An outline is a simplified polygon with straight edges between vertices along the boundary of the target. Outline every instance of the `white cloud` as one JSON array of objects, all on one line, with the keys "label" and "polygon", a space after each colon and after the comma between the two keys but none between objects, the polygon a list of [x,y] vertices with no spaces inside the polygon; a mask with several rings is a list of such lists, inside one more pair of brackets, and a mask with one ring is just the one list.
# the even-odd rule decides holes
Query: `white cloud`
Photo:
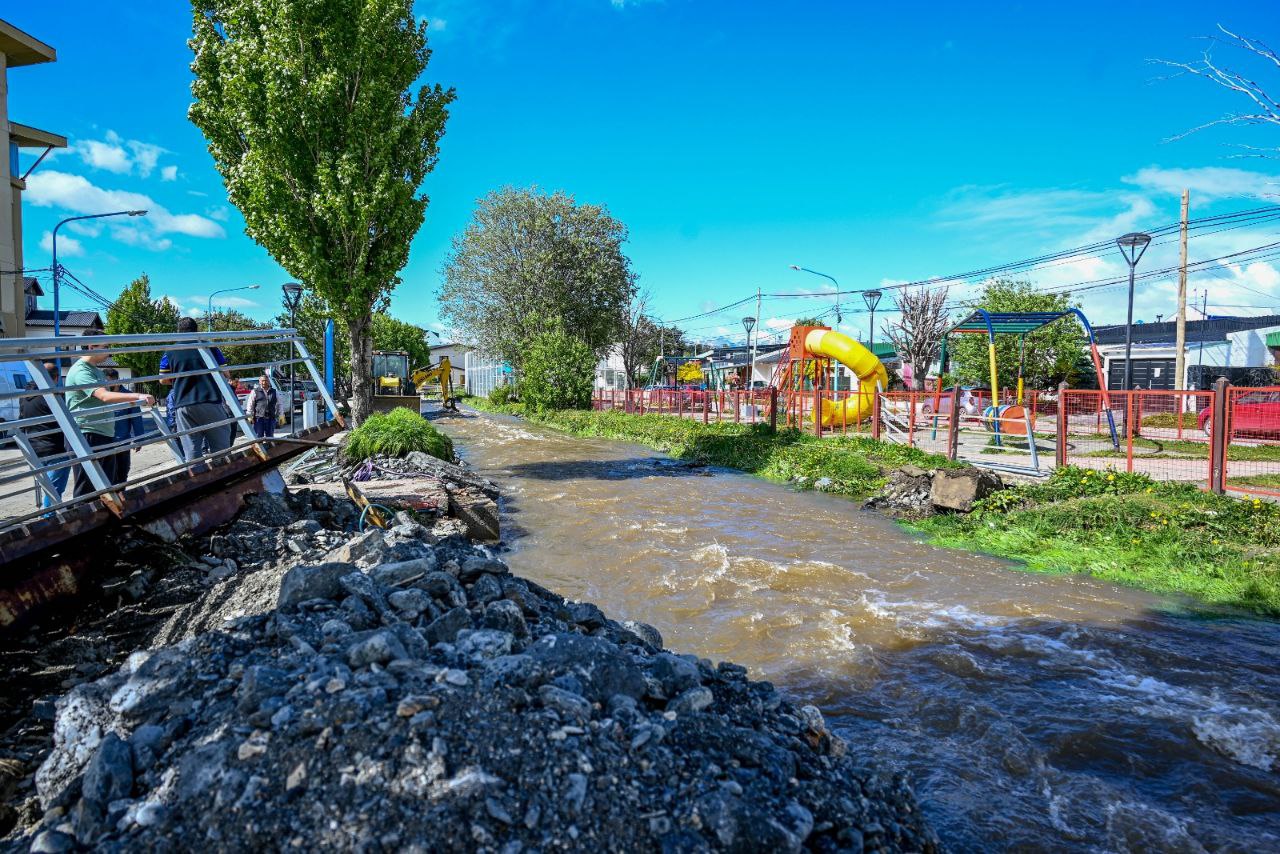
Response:
[{"label": "white cloud", "polygon": [[167,151],[159,146],[134,140],[130,140],[127,144],[133,155],[133,163],[139,175],[144,178],[149,177],[156,167],[161,154]]},{"label": "white cloud", "polygon": [[112,226],[111,235],[114,240],[123,244],[147,249],[152,251],[163,252],[172,248],[172,240],[165,237],[159,237],[152,233],[143,229],[125,225]]},{"label": "white cloud", "polygon": [[795,325],[794,319],[786,318],[772,317],[767,319],[763,322],[763,326],[769,329],[778,330],[789,329]]},{"label": "white cloud", "polygon": [[1280,195],[1280,176],[1234,168],[1216,167],[1191,168],[1187,169],[1150,166],[1122,179],[1126,183],[1134,185],[1151,192],[1179,196],[1184,189],[1190,190],[1193,201],[1205,201],[1230,198],[1265,198]]},{"label": "white cloud", "polygon": [[158,248],[161,241],[149,241],[143,235],[181,234],[194,237],[207,238],[224,237],[225,233],[220,225],[207,217],[195,214],[174,214],[146,195],[129,191],[100,188],[81,176],[55,170],[37,171],[29,180],[25,199],[37,207],[56,207],[80,214],[89,214],[121,210],[144,209],[150,211],[147,217],[125,223],[113,222],[112,234],[117,240]]},{"label": "white cloud", "polygon": [[[102,140],[77,140],[69,147],[87,166],[116,174],[135,174],[146,179],[156,170],[161,156],[170,152],[160,146],[138,140],[124,140],[116,131],[108,130]],[[166,166],[161,171],[162,180],[170,181],[177,178],[177,166]]]},{"label": "white cloud", "polygon": [[129,156],[125,149],[116,142],[106,141],[87,140],[76,143],[73,147],[84,163],[94,168],[118,174],[127,174],[133,167]]},{"label": "white cloud", "polygon": [[206,209],[205,214],[211,219],[220,222],[224,222],[228,221],[230,214],[228,208],[223,206]]},{"label": "white cloud", "polygon": [[[58,243],[59,255],[63,257],[81,257],[85,254],[82,243],[74,238],[62,235]],[[41,251],[52,254],[52,231],[46,231],[42,234],[39,244]]]}]

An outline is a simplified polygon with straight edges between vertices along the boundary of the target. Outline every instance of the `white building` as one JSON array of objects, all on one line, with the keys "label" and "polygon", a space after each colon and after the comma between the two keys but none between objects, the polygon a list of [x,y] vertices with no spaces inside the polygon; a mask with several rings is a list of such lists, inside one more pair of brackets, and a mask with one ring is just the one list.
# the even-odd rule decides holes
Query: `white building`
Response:
[{"label": "white building", "polygon": [[454,386],[460,388],[465,386],[465,358],[466,354],[475,350],[475,346],[452,341],[446,341],[431,347],[431,355],[433,362],[438,364],[441,359],[445,357],[449,358],[451,365],[451,373]]},{"label": "white building", "polygon": [[628,386],[628,381],[620,345],[615,345],[613,349],[604,357],[599,360],[596,366],[594,388],[598,390],[625,390]]}]

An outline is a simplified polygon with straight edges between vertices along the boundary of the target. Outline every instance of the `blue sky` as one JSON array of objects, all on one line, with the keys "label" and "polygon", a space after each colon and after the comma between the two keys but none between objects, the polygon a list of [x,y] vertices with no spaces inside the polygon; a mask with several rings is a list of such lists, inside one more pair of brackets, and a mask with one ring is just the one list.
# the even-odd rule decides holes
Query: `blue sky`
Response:
[{"label": "blue sky", "polygon": [[[606,204],[631,230],[629,254],[659,316],[691,316],[751,294],[824,290],[825,280],[788,269],[793,262],[831,274],[847,289],[944,276],[1170,223],[1177,218],[1178,192],[1191,186],[1194,217],[1280,202],[1280,161],[1233,158],[1233,143],[1268,144],[1264,129],[1213,128],[1175,142],[1168,138],[1245,106],[1228,92],[1148,63],[1149,58],[1195,59],[1218,24],[1280,44],[1280,12],[1273,0],[1251,2],[900,4],[805,2],[785,5],[715,0],[437,0],[415,9],[432,23],[434,58],[426,78],[458,89],[436,172],[424,184],[432,200],[392,306],[399,317],[435,328],[439,270],[452,236],[465,226],[477,196],[506,184],[568,190],[581,200]],[[114,205],[150,207],[148,220],[59,235],[65,266],[109,298],[140,271],[150,273],[154,289],[194,311],[214,289],[259,282],[263,288],[218,299],[262,319],[274,315],[285,273],[248,237],[186,112],[189,96],[187,4],[60,2],[9,9],[7,20],[59,49],[58,63],[10,71],[10,116],[17,121],[65,134],[73,144],[34,173],[25,211],[27,265],[48,266],[48,229],[64,215]],[[1208,287],[1212,313],[1259,313],[1280,304],[1280,261],[1265,259],[1197,275],[1190,288]],[[1276,221],[1193,239],[1193,261],[1280,240],[1280,224]],[[1031,275],[1043,287],[1108,276],[1122,270],[1118,257],[1102,254]],[[831,302],[818,298],[767,300],[761,316],[772,331]],[[1173,314],[1174,283],[1166,279],[1141,286],[1137,317]],[[1123,289],[1107,289],[1082,298],[1096,323],[1123,320]],[[684,323],[695,338],[738,333],[741,308]],[[1144,265],[1166,266],[1176,261],[1175,245],[1154,246]],[[865,331],[866,316],[848,311],[845,327]],[[973,283],[954,282],[956,299],[972,291]],[[1215,58],[1236,62],[1236,53],[1217,46]]]}]

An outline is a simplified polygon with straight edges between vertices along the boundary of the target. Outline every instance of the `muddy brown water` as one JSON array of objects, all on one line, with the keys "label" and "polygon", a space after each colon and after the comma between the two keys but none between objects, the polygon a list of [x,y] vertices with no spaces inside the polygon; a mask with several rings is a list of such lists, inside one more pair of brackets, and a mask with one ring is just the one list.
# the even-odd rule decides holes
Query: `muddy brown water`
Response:
[{"label": "muddy brown water", "polygon": [[643,447],[613,441],[574,438],[498,415],[466,415],[439,419],[468,463],[502,485],[505,556],[514,570],[570,597],[593,601],[616,619],[639,619],[658,627],[670,648],[743,664],[799,701],[817,704],[866,766],[906,773],[938,832],[956,850],[1280,851],[1280,623],[1239,616],[1190,616],[1184,602],[1117,587],[1082,576],[1027,574],[997,559],[924,545],[889,520],[838,497],[796,491],[734,472],[690,470]]}]

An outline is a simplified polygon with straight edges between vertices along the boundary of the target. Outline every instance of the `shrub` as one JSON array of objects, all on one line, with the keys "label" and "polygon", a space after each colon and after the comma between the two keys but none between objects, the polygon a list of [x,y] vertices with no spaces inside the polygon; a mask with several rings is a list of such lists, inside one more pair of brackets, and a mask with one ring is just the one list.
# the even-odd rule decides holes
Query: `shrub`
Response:
[{"label": "shrub", "polygon": [[504,406],[511,402],[515,396],[515,390],[512,384],[506,384],[495,387],[491,390],[487,397],[489,403],[495,406]]},{"label": "shrub", "polygon": [[531,341],[524,358],[520,388],[521,398],[530,408],[539,411],[589,408],[594,382],[596,358],[587,344],[561,329],[553,329],[536,335]]},{"label": "shrub", "polygon": [[344,456],[350,462],[358,462],[376,455],[402,457],[414,451],[420,451],[446,461],[454,461],[453,445],[449,437],[440,432],[417,412],[401,407],[386,413],[375,413],[351,432],[344,450]]}]

